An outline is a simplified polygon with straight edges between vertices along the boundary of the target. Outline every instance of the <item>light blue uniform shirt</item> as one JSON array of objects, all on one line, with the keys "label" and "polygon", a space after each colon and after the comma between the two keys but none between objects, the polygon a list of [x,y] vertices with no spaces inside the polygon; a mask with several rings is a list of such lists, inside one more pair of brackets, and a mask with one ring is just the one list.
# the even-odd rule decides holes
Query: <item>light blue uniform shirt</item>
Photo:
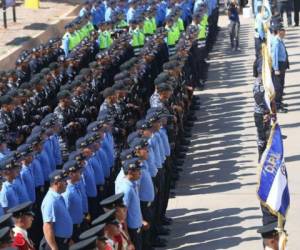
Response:
[{"label": "light blue uniform shirt", "polygon": [[161,134],[158,130],[156,133],[155,131],[155,135],[157,138],[158,143],[160,147],[160,151],[161,157],[163,159],[163,163],[165,161],[167,153],[166,152],[165,146],[164,145],[163,140],[161,136]]},{"label": "light blue uniform shirt", "polygon": [[0,204],[2,207],[3,208],[8,209],[17,206],[19,203],[20,205],[18,194],[17,196],[17,192],[13,184],[8,182],[9,181],[5,181],[2,185],[2,189],[0,193]]},{"label": "light blue uniform shirt", "polygon": [[279,70],[279,62],[286,62],[287,58],[287,56],[285,46],[283,41],[277,37],[276,38],[272,47],[272,66],[274,70]]},{"label": "light blue uniform shirt", "polygon": [[62,49],[64,50],[65,56],[68,56],[69,54],[69,50],[70,36],[71,36],[69,32],[68,32],[63,36],[62,41]]},{"label": "light blue uniform shirt", "polygon": [[154,136],[153,134],[152,136],[148,141],[148,142],[153,150],[154,154],[154,161],[157,169],[163,168],[162,167],[162,160],[160,156],[159,147],[159,146],[155,137]]},{"label": "light blue uniform shirt", "polygon": [[42,166],[43,176],[44,174],[44,179],[45,181],[49,181],[49,176],[52,171],[49,161],[48,156],[45,150],[43,149],[40,154],[37,155],[37,159],[39,160],[40,164]]},{"label": "light blue uniform shirt", "polygon": [[139,188],[139,197],[141,201],[148,202],[153,202],[155,197],[154,187],[150,173],[149,173],[147,164],[144,160],[141,171],[141,178],[137,181]]},{"label": "light blue uniform shirt", "polygon": [[167,131],[166,129],[162,127],[159,131],[158,131],[161,137],[161,138],[163,145],[165,153],[166,156],[170,156],[171,152],[170,146],[168,138]]},{"label": "light blue uniform shirt", "polygon": [[83,172],[83,179],[85,186],[86,192],[88,197],[96,197],[97,195],[97,189],[95,179],[95,174],[93,169],[91,165],[86,162]]},{"label": "light blue uniform shirt", "polygon": [[109,178],[110,174],[110,167],[107,156],[103,148],[99,148],[99,149],[96,153],[96,155],[99,161],[101,162],[104,174],[104,176],[105,178]]},{"label": "light blue uniform shirt", "polygon": [[35,187],[45,186],[44,185],[44,181],[45,183],[42,167],[38,159],[37,158],[33,159],[33,160],[31,164],[31,167],[33,171],[33,175],[35,180]]},{"label": "light blue uniform shirt", "polygon": [[127,12],[126,19],[127,23],[131,23],[130,22],[134,17],[136,10],[134,8],[130,7]]},{"label": "light blue uniform shirt", "polygon": [[147,163],[149,172],[151,176],[151,177],[155,177],[157,174],[158,170],[155,164],[156,164],[155,161],[155,157],[154,152],[151,145],[148,145],[148,156]]},{"label": "light blue uniform shirt", "polygon": [[41,208],[43,220],[44,223],[48,222],[52,222],[53,224],[54,234],[56,237],[65,238],[71,238],[73,231],[73,226],[72,219],[66,206],[64,199],[62,195],[50,189],[49,189],[42,203]]},{"label": "light blue uniform shirt", "polygon": [[83,211],[84,213],[88,213],[88,200],[85,186],[83,178],[83,177],[82,175],[80,181],[76,184],[80,190],[81,191],[82,199],[82,205]]},{"label": "light blue uniform shirt", "polygon": [[106,23],[107,21],[111,21],[112,9],[111,7],[107,7],[105,11],[105,19]]},{"label": "light blue uniform shirt", "polygon": [[23,165],[21,171],[20,170],[20,175],[24,184],[25,184],[28,195],[31,202],[35,202],[36,198],[35,189],[35,184],[34,179],[33,172],[30,164],[29,166]]},{"label": "light blue uniform shirt", "polygon": [[59,137],[56,135],[52,135],[50,138],[52,142],[53,146],[53,151],[54,149],[53,153],[56,165],[61,165],[63,163],[62,159],[62,155],[59,141]]},{"label": "light blue uniform shirt", "polygon": [[104,175],[103,168],[101,163],[96,156],[97,155],[94,155],[88,159],[88,165],[89,163],[92,167],[94,171],[94,173],[95,181],[96,185],[104,185],[105,181]]},{"label": "light blue uniform shirt", "polygon": [[133,229],[137,229],[142,227],[142,215],[140,205],[140,200],[138,194],[137,188],[137,184],[128,180],[127,178],[122,178],[119,184],[118,189],[116,189],[116,194],[123,192],[124,193],[123,202],[124,204],[127,208],[127,222],[128,228]]},{"label": "light blue uniform shirt", "polygon": [[52,173],[56,168],[56,162],[54,156],[54,150],[53,146],[54,146],[50,137],[47,139],[46,139],[43,145],[43,150],[46,152],[47,156],[51,171]]},{"label": "light blue uniform shirt", "polygon": [[80,187],[76,182],[76,184],[68,183],[66,190],[66,191],[62,194],[65,201],[66,206],[72,219],[73,224],[78,224],[82,223],[84,217],[82,197]]},{"label": "light blue uniform shirt", "polygon": [[13,184],[15,188],[17,195],[19,199],[19,202],[20,204],[26,202],[30,201],[30,200],[25,183],[23,181],[20,175],[16,177],[16,178],[13,182]]},{"label": "light blue uniform shirt", "polygon": [[0,217],[4,215],[4,211],[1,205],[0,206]]}]

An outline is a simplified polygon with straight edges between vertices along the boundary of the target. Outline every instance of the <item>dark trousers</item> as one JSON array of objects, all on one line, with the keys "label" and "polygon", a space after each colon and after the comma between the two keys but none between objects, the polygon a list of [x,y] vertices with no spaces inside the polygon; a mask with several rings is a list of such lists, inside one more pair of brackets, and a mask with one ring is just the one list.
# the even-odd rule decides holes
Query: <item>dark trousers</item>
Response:
[{"label": "dark trousers", "polygon": [[299,0],[294,0],[294,19],[295,25],[297,25],[298,27],[299,23],[299,18],[300,4]]},{"label": "dark trousers", "polygon": [[41,239],[42,241],[43,235],[43,229],[42,231],[43,223],[41,209],[41,204],[43,200],[45,194],[45,190],[43,186],[39,187],[38,186],[35,190],[36,194],[36,200],[33,206],[33,211],[35,214],[35,218],[31,227],[28,231],[29,237],[32,240],[35,245],[35,246],[39,246]]},{"label": "dark trousers", "polygon": [[156,207],[155,212],[155,216],[156,226],[160,226],[161,224],[161,216],[163,213],[164,204],[165,194],[165,170],[166,169],[163,168],[159,169],[156,177],[155,178],[155,184],[157,191],[157,193],[155,199]]},{"label": "dark trousers", "polygon": [[154,226],[153,228],[154,222],[154,215],[152,206],[151,202],[147,202],[141,201],[141,208],[143,219],[149,223],[150,225],[150,226],[149,230],[143,231],[142,236],[142,242],[143,250],[148,250],[152,248],[152,241],[154,234]]},{"label": "dark trousers", "polygon": [[[55,237],[55,241],[57,245],[58,249],[59,250],[68,250],[69,248],[69,239],[59,238],[60,237]],[[51,250],[51,249],[46,240],[45,237],[44,237],[41,242],[40,247],[39,245],[39,250]]]},{"label": "dark trousers", "polygon": [[142,247],[142,234],[141,229],[132,229],[128,228],[128,232],[131,240],[135,247],[135,250],[140,250],[144,249]]},{"label": "dark trousers", "polygon": [[263,114],[255,113],[254,114],[255,125],[257,129],[257,137],[258,153],[259,155],[258,160],[259,162],[263,153],[266,148],[267,142],[269,137],[270,129],[270,123],[268,122],[264,122],[264,116]]},{"label": "dark trousers", "polygon": [[100,214],[99,210],[100,208],[99,204],[98,203],[98,198],[96,197],[88,197],[88,202],[89,212],[91,216],[92,221],[93,220],[99,216]]},{"label": "dark trousers", "polygon": [[275,96],[275,100],[277,108],[279,108],[282,102],[283,92],[284,92],[285,80],[285,75],[286,69],[287,67],[285,62],[279,62],[279,68],[280,74],[276,76],[274,71],[272,72],[273,82],[276,94]]},{"label": "dark trousers", "polygon": [[168,206],[169,197],[170,193],[170,189],[172,177],[172,161],[170,157],[167,157],[165,164],[165,185],[164,196],[164,200],[163,205],[162,212],[161,216],[165,216],[166,211]]},{"label": "dark trousers", "polygon": [[256,58],[258,58],[262,56],[261,53],[262,44],[262,40],[259,38],[255,38],[255,52]]},{"label": "dark trousers", "polygon": [[285,11],[287,14],[288,24],[291,25],[292,23],[291,9],[291,5],[289,1],[277,1],[277,9],[283,19],[283,15]]},{"label": "dark trousers", "polygon": [[74,242],[78,242],[79,240],[79,235],[80,235],[82,231],[81,228],[81,224],[74,224],[73,226],[73,230],[72,239]]}]

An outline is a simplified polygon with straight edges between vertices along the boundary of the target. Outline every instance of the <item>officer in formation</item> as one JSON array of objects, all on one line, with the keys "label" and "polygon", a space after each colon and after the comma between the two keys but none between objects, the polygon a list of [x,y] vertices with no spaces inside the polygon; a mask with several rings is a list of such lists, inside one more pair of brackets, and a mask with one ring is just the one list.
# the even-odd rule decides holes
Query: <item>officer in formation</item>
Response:
[{"label": "officer in formation", "polygon": [[[105,7],[100,3],[86,3],[78,18],[66,26],[66,33],[62,40],[63,55],[58,56],[57,62],[52,62],[45,68],[41,69],[34,64],[39,60],[36,52],[31,67],[35,70],[19,87],[1,97],[0,124],[1,137],[0,146],[0,166],[3,182],[0,194],[0,213],[5,217],[10,209],[29,202],[35,215],[28,229],[28,239],[32,239],[35,248],[48,249],[66,249],[75,242],[71,249],[88,249],[86,243],[95,244],[97,249],[149,249],[166,246],[166,240],[160,237],[169,234],[168,226],[173,221],[166,217],[169,195],[179,176],[191,134],[190,129],[196,119],[194,112],[199,106],[197,98],[193,97],[193,90],[206,80],[207,65],[205,60],[216,38],[217,30],[217,6],[205,1],[197,4],[197,8],[193,8],[195,2],[174,0],[167,4],[163,1],[144,2],[140,5],[109,1]],[[30,67],[22,64],[24,72]],[[126,17],[132,15],[128,24]],[[103,15],[99,20],[100,10]]]},{"label": "officer in formation", "polygon": [[[287,51],[285,47],[283,39],[285,34],[285,30],[280,15],[273,13],[270,23],[270,30],[271,36],[269,37],[271,45],[270,52],[272,59],[272,78],[276,94],[274,99],[268,104],[265,98],[265,90],[263,84],[262,74],[263,66],[262,52],[261,48],[262,44],[267,42],[265,33],[262,22],[262,15],[258,12],[256,16],[256,38],[255,36],[256,44],[256,58],[253,69],[254,71],[255,82],[253,88],[254,102],[254,118],[257,129],[258,161],[260,163],[262,155],[265,151],[270,134],[272,121],[275,122],[277,118],[277,113],[285,113],[288,111],[282,101],[285,73],[286,69],[289,67]],[[263,204],[260,204],[262,213],[262,227],[258,229],[258,233],[262,235],[264,249],[271,249],[275,250],[279,249],[279,234],[277,229],[278,225],[278,218],[272,214],[270,212]],[[259,12],[262,7],[258,7]]]}]

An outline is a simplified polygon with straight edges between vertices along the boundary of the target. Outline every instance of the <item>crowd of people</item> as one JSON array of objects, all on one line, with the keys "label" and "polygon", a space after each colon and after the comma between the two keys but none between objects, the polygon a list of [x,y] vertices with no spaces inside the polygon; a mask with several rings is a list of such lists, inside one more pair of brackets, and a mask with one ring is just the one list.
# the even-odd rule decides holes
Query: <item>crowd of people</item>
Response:
[{"label": "crowd of people", "polygon": [[[288,53],[284,41],[286,31],[284,27],[282,5],[290,3],[287,1],[277,1],[277,5],[274,4],[275,1],[270,1],[271,9],[266,9],[262,4],[257,1],[255,6],[257,6],[255,20],[255,53],[256,57],[253,68],[255,80],[253,87],[253,92],[255,104],[254,107],[254,119],[257,130],[258,158],[260,164],[264,152],[267,146],[270,135],[272,124],[276,122],[278,113],[288,113],[287,104],[283,102],[285,82],[285,74],[289,66]],[[280,249],[279,244],[278,217],[268,209],[265,205],[261,203],[262,217],[262,226],[258,231],[262,236],[264,249],[269,249],[276,250]],[[263,60],[271,61],[271,79],[273,83],[275,92],[275,96],[271,97],[270,104],[266,97],[265,89],[263,79],[263,65]],[[263,54],[262,46],[267,47],[268,53]],[[288,14],[288,24],[290,27],[291,21]],[[267,22],[269,16],[271,21]],[[283,135],[283,139],[287,138]]]},{"label": "crowd of people", "polygon": [[87,1],[75,20],[65,26],[66,32],[62,38],[52,39],[48,43],[21,54],[14,70],[0,72],[0,169],[2,185],[0,195],[0,249],[49,249],[53,250],[78,249],[128,249],[145,250],[166,246],[167,242],[162,236],[170,234],[168,227],[173,221],[165,215],[169,198],[179,176],[191,134],[190,129],[196,119],[194,113],[200,106],[198,98],[192,94],[195,89],[204,89],[209,64],[205,61],[215,42],[218,31],[218,1],[188,0],[176,0],[160,1],[156,0],[106,1]]}]

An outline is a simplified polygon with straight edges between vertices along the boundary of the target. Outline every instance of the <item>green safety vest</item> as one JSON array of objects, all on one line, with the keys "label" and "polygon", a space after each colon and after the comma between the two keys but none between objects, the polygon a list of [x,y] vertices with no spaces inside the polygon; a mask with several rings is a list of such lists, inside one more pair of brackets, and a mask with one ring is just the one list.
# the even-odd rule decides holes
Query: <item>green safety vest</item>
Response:
[{"label": "green safety vest", "polygon": [[70,33],[69,40],[69,50],[71,50],[75,48],[76,46],[76,36],[73,32],[71,35]]},{"label": "green safety vest", "polygon": [[167,30],[167,44],[168,46],[172,46],[176,45],[177,40],[175,39],[177,39],[177,35],[173,28],[173,27],[171,28],[166,28]]},{"label": "green safety vest", "polygon": [[180,18],[179,17],[176,23],[176,24],[178,27],[180,31],[180,32],[184,31],[184,23],[182,19]]},{"label": "green safety vest", "polygon": [[151,18],[152,28],[155,34],[157,27],[155,17],[153,17]]},{"label": "green safety vest", "polygon": [[132,33],[132,39],[131,43],[132,47],[139,47],[144,45],[144,41],[145,37],[143,33],[142,33],[140,29],[136,30],[135,29]]},{"label": "green safety vest", "polygon": [[176,37],[176,42],[179,40],[180,36],[180,30],[178,26],[177,27],[176,22],[172,27],[174,33],[175,39]]},{"label": "green safety vest", "polygon": [[109,31],[103,31],[105,32],[100,32],[99,37],[98,35],[99,47],[101,49],[105,49],[110,47],[113,41],[111,37],[111,35]]},{"label": "green safety vest", "polygon": [[148,18],[146,18],[144,22],[143,29],[144,34],[146,35],[150,35],[154,34],[153,26],[152,21]]},{"label": "green safety vest", "polygon": [[128,25],[126,21],[125,20],[121,20],[117,25],[117,28],[124,28],[128,27]]},{"label": "green safety vest", "polygon": [[206,27],[200,24],[198,24],[199,31],[198,36],[197,38],[202,40],[205,39],[206,39],[206,34],[207,36],[206,31]]}]

